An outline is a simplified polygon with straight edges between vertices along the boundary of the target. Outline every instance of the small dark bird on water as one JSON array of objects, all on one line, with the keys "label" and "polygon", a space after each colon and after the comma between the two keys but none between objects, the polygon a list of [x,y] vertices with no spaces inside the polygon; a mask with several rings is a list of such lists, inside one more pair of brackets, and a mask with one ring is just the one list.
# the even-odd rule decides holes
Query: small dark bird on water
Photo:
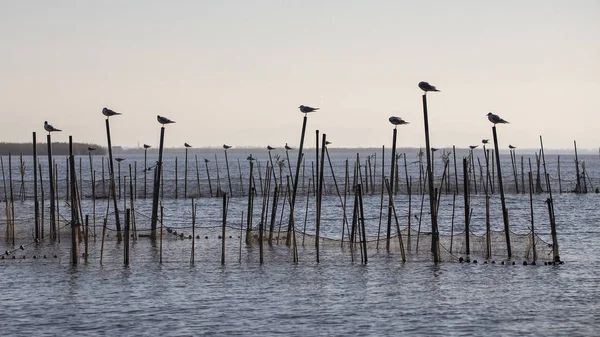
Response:
[{"label": "small dark bird on water", "polygon": [[482,143],[484,144],[488,144],[489,140],[490,139],[482,139]]},{"label": "small dark bird on water", "polygon": [[48,123],[46,120],[44,123],[44,128],[48,133],[55,132],[59,132],[63,130],[61,130],[56,128],[49,124]]},{"label": "small dark bird on water", "polygon": [[399,117],[395,116],[391,116],[389,119],[389,122],[392,124],[396,126],[401,125],[405,125],[410,123],[406,121]]},{"label": "small dark bird on water", "polygon": [[150,145],[144,144],[143,145],[144,149],[147,149],[151,147]]},{"label": "small dark bird on water", "polygon": [[300,105],[299,108],[302,113],[308,113],[313,112],[317,110],[319,110],[319,108],[315,108],[308,106]]},{"label": "small dark bird on water", "polygon": [[509,122],[503,119],[499,116],[490,112],[487,115],[489,121],[493,123],[494,125],[497,124],[508,124]]},{"label": "small dark bird on water", "polygon": [[90,151],[94,151],[97,150],[93,147],[89,146],[88,149],[87,147],[88,151],[92,152]]},{"label": "small dark bird on water", "polygon": [[226,145],[228,144],[223,144],[223,148],[226,150],[232,147],[233,146]]},{"label": "small dark bird on water", "polygon": [[104,107],[102,111],[103,115],[109,117],[117,115],[121,115],[121,113],[116,112],[108,108]]},{"label": "small dark bird on water", "polygon": [[285,144],[285,149],[288,150],[293,150],[293,147],[292,149],[289,145],[288,147],[288,143]]},{"label": "small dark bird on water", "polygon": [[277,148],[272,147],[269,145],[268,144],[267,148],[269,151],[274,150]]},{"label": "small dark bird on water", "polygon": [[509,149],[514,149],[517,147],[510,145],[509,144]]},{"label": "small dark bird on water", "polygon": [[186,143],[184,143],[184,145],[187,149],[188,148],[192,147],[190,144]]},{"label": "small dark bird on water", "polygon": [[435,86],[431,85],[428,82],[422,81],[418,83],[419,88],[426,92],[426,93],[431,91],[438,92],[440,91]]},{"label": "small dark bird on water", "polygon": [[164,125],[174,123],[176,122],[169,119],[169,118],[158,115],[157,116],[157,120],[160,124]]}]

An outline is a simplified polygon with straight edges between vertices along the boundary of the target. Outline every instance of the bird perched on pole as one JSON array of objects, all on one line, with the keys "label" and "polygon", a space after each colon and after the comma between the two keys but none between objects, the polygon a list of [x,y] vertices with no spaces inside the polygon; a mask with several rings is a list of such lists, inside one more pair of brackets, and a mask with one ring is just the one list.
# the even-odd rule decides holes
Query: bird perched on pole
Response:
[{"label": "bird perched on pole", "polygon": [[223,149],[227,150],[228,149],[232,147],[233,146],[226,145],[228,144],[223,144]]},{"label": "bird perched on pole", "polygon": [[169,118],[158,115],[157,116],[157,120],[160,124],[164,125],[174,123],[176,122],[169,119]]},{"label": "bird perched on pole", "polygon": [[88,151],[92,152],[90,151],[94,151],[97,150],[93,147],[89,146],[88,149],[87,147]]},{"label": "bird perched on pole", "polygon": [[116,112],[108,108],[104,107],[102,111],[103,115],[106,115],[104,116],[109,117],[117,115],[121,115],[121,113]]},{"label": "bird perched on pole", "polygon": [[511,145],[509,145],[509,149],[512,149],[510,150],[515,149],[516,149],[516,147]]},{"label": "bird perched on pole", "polygon": [[46,120],[44,123],[44,129],[50,134],[52,132],[59,132],[63,130],[61,130],[56,128],[49,124],[48,123]]},{"label": "bird perched on pole", "polygon": [[147,149],[151,147],[150,145],[144,144],[143,145],[144,149]]},{"label": "bird perched on pole", "polygon": [[313,112],[317,110],[319,110],[319,108],[315,108],[308,106],[300,105],[299,108],[302,113],[308,113]]},{"label": "bird perched on pole", "polygon": [[287,142],[285,145],[285,149],[288,150],[293,150],[293,148],[292,148],[289,146],[288,146]]},{"label": "bird perched on pole", "polygon": [[482,143],[484,144],[488,144],[489,140],[490,139],[482,139]]},{"label": "bird perched on pole", "polygon": [[116,159],[115,157],[115,161],[120,162],[124,161],[126,159],[124,158],[117,157]]},{"label": "bird perched on pole", "polygon": [[269,151],[274,150],[277,148],[272,147],[269,145],[268,144],[267,148]]},{"label": "bird perched on pole", "polygon": [[401,125],[405,125],[410,123],[406,121],[399,117],[395,116],[391,116],[389,119],[389,122],[395,126]]},{"label": "bird perched on pole", "polygon": [[509,122],[503,119],[499,116],[490,112],[487,115],[489,121],[493,123],[494,125],[497,124],[508,124]]},{"label": "bird perched on pole", "polygon": [[478,145],[473,145],[469,146],[470,149],[474,149],[478,147]]},{"label": "bird perched on pole", "polygon": [[428,82],[422,81],[418,83],[419,88],[423,90],[426,93],[431,91],[436,92],[441,92],[435,86],[431,85]]},{"label": "bird perched on pole", "polygon": [[184,145],[187,149],[188,148],[192,147],[190,144],[186,143],[184,143]]}]

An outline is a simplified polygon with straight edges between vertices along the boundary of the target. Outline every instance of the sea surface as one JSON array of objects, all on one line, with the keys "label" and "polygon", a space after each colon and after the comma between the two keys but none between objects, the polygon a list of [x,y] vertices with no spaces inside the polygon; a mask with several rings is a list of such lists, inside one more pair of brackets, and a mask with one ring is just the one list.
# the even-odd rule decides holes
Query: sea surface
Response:
[{"label": "sea surface", "polygon": [[[124,264],[125,241],[117,239],[113,203],[102,190],[100,157],[94,157],[91,171],[88,156],[76,157],[82,215],[89,216],[88,260],[84,259],[85,243],[80,241],[78,265],[71,264],[70,211],[64,157],[56,161],[58,172],[59,241],[50,239],[47,158],[40,157],[44,187],[44,238],[35,243],[32,157],[23,157],[24,173],[21,185],[20,157],[11,157],[14,203],[10,203],[8,157],[3,157],[4,183],[0,191],[3,209],[0,215],[0,252],[6,252],[0,263],[0,300],[3,310],[0,326],[1,336],[96,336],[100,335],[229,336],[388,336],[597,336],[600,329],[600,210],[600,193],[569,193],[577,187],[573,154],[561,155],[561,177],[559,186],[557,154],[545,156],[549,179],[540,181],[542,192],[531,195],[520,186],[518,194],[510,156],[500,155],[514,254],[508,259],[505,242],[494,242],[491,257],[478,250],[467,256],[464,247],[465,225],[462,160],[469,152],[457,152],[458,170],[455,177],[452,154],[447,171],[452,184],[442,184],[444,162],[436,152],[435,180],[440,192],[438,218],[444,261],[434,264],[429,248],[431,227],[428,197],[419,194],[419,175],[426,191],[417,153],[406,153],[407,171],[400,156],[398,190],[393,202],[406,249],[406,263],[398,247],[395,223],[392,219],[392,249],[385,250],[388,195],[381,196],[381,149],[330,150],[333,171],[326,160],[318,258],[315,243],[317,206],[312,179],[314,149],[304,157],[304,184],[300,173],[295,215],[298,262],[294,262],[293,248],[285,244],[290,205],[283,193],[279,196],[272,245],[264,244],[262,264],[258,242],[246,244],[250,164],[245,150],[231,151],[226,164],[223,151],[189,151],[187,192],[185,190],[184,153],[166,154],[161,203],[163,211],[162,240],[149,240],[153,170],[147,171],[147,187],[144,199],[144,154],[123,155],[119,209],[122,220],[127,207],[135,217],[136,236],[130,239],[130,264]],[[253,173],[255,184],[251,236],[256,236],[261,222],[270,226],[274,181],[264,208],[268,151],[254,153]],[[473,239],[486,234],[485,180],[478,174],[487,170],[482,150],[474,154],[478,187],[470,186],[470,230]],[[347,243],[355,199],[352,181],[362,182],[365,233],[369,240],[367,251],[342,243],[342,230]],[[504,226],[497,178],[490,199],[490,231],[502,238]],[[547,200],[550,196],[546,180],[551,182],[560,257],[564,264],[550,264],[552,242]],[[593,192],[600,182],[600,161],[596,155],[578,157],[585,165],[588,192]],[[534,180],[537,173],[535,154],[524,155],[525,174],[521,175],[521,155],[517,153],[517,180],[527,183],[530,157]],[[223,198],[214,196],[218,188],[228,191],[232,181],[223,243]],[[274,171],[284,192],[289,168],[285,162]],[[529,243],[532,227],[535,231],[538,255],[534,266]],[[6,231],[12,221],[5,210],[14,208],[14,236]],[[389,177],[390,152],[385,150],[385,176]],[[362,177],[353,178],[358,152]],[[272,152],[274,163],[286,157],[285,152]],[[148,154],[147,167],[157,160],[154,153]],[[133,205],[127,187],[132,179]],[[107,218],[107,230],[102,237],[103,218]],[[296,153],[289,154],[295,172]],[[406,233],[410,223],[412,236],[410,245]],[[413,184],[409,196],[406,175]],[[207,167],[214,194],[211,198]],[[105,190],[109,173],[105,167]],[[449,237],[455,245],[450,252]],[[178,166],[175,180],[175,157]]]}]

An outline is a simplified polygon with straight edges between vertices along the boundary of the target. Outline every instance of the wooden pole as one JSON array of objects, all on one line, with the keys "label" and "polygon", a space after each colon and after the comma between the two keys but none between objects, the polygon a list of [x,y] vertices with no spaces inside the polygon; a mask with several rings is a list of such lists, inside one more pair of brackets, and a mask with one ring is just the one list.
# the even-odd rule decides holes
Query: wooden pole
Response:
[{"label": "wooden pole", "polygon": [[85,248],[84,257],[84,261],[87,265],[88,261],[89,251],[88,247],[89,239],[89,215],[86,214],[85,219],[85,231],[84,240]]},{"label": "wooden pole", "polygon": [[[226,165],[228,179],[229,195],[232,196],[232,187],[231,183],[230,170],[228,160],[227,148],[226,150],[225,148],[224,153],[225,153]],[[240,191],[242,188],[242,186],[240,186]]]},{"label": "wooden pole", "polygon": [[129,236],[130,230],[130,209],[126,209],[125,212],[125,220],[124,241],[124,266],[128,266],[130,262],[130,234]]},{"label": "wooden pole", "polygon": [[576,141],[574,141],[575,161],[576,174],[576,178],[577,184],[575,190],[576,193],[580,193],[582,192],[581,181],[580,176],[581,178],[579,167],[578,154]]},{"label": "wooden pole", "polygon": [[[391,157],[390,180],[389,178],[390,189],[393,193],[394,189],[394,181],[395,181],[394,177],[396,170],[395,171],[396,157],[397,131],[397,127],[394,127],[393,133],[392,150]],[[386,239],[386,250],[389,254],[390,249],[391,231],[392,209],[394,207],[393,203],[393,199],[388,196],[388,209],[387,216]]]},{"label": "wooden pole", "polygon": [[466,252],[466,256],[470,255],[470,221],[469,217],[470,211],[469,192],[469,185],[468,168],[467,159],[463,157],[463,184],[464,194],[463,192],[464,200],[464,210],[465,232]]},{"label": "wooden pole", "polygon": [[562,194],[562,184],[561,179],[560,162],[560,155],[558,155],[558,159],[557,168],[558,172],[559,188],[559,194]]},{"label": "wooden pole", "polygon": [[530,208],[530,214],[531,230],[531,234],[533,253],[533,262],[537,261],[536,241],[535,230],[534,220],[533,199],[533,181],[531,169],[531,160],[529,160],[529,164],[530,170],[528,175],[529,181],[529,186]]},{"label": "wooden pole", "polygon": [[105,121],[106,130],[107,136],[108,147],[109,157],[109,167],[110,183],[110,187],[112,195],[116,227],[118,240],[121,236],[121,226],[119,216],[117,197],[115,182],[114,175],[114,169],[112,147],[111,142],[111,138],[109,118],[107,117]]},{"label": "wooden pole", "polygon": [[224,194],[222,200],[222,209],[223,207],[222,216],[222,233],[221,254],[221,264],[224,265],[225,263],[225,259],[226,241],[225,237],[226,237],[227,214],[227,196],[228,195]]},{"label": "wooden pole", "polygon": [[212,188],[212,184],[210,176],[210,172],[208,166],[208,159],[205,159],[205,167],[207,175],[209,187],[210,198],[211,197],[213,196]]},{"label": "wooden pole", "polygon": [[501,169],[497,136],[496,128],[495,124],[492,128],[494,141],[497,170],[499,188],[501,199],[502,210],[507,251],[507,255],[509,259],[512,257],[512,252],[511,248],[509,223],[508,212],[506,206],[503,185]]},{"label": "wooden pole", "polygon": [[440,262],[439,245],[439,236],[437,220],[437,216],[435,208],[436,204],[434,189],[431,155],[431,151],[429,133],[429,127],[427,107],[427,101],[426,94],[422,94],[424,123],[426,145],[427,161],[427,168],[430,208],[432,232],[432,245],[431,250],[434,256],[434,262]]},{"label": "wooden pole", "polygon": [[[295,235],[294,214],[295,208],[295,204],[297,192],[300,168],[302,162],[303,152],[303,147],[306,128],[307,120],[306,113],[303,118],[303,123],[302,127],[300,144],[298,154],[297,164],[292,189],[292,198],[290,206],[290,215],[289,222],[288,226],[291,227],[291,231],[294,237],[294,241],[296,240]],[[298,261],[298,257],[296,252],[294,252],[294,262],[297,263]]]},{"label": "wooden pole", "polygon": [[[158,216],[158,206],[160,187],[161,178],[162,170],[162,162],[163,152],[164,138],[165,128],[163,125],[161,128],[160,139],[159,154],[158,163],[156,164],[154,178],[153,195],[153,199],[151,219],[151,239],[155,239],[156,235]],[[161,222],[161,229],[162,227],[162,220]]]},{"label": "wooden pole", "polygon": [[57,240],[57,228],[55,208],[56,202],[53,168],[52,149],[51,134],[50,136],[50,132],[47,136],[47,144],[48,148],[47,152],[48,156],[48,161],[50,198],[50,231],[52,240]]},{"label": "wooden pole", "polygon": [[72,136],[69,136],[69,153],[70,175],[70,179],[71,197],[70,201],[71,205],[71,262],[73,265],[77,265],[79,261],[79,241],[78,243],[79,235],[79,230],[80,228],[79,219],[77,215],[76,206],[77,203],[76,198],[76,181],[75,162],[75,158],[73,154],[73,149]]},{"label": "wooden pole", "polygon": [[318,193],[317,214],[316,230],[315,237],[316,259],[317,263],[319,263],[319,252],[320,230],[321,215],[322,199],[323,191],[324,169],[325,156],[326,142],[326,135],[324,132],[322,135],[321,152],[320,163],[320,167],[319,171],[320,173],[318,189],[319,189]]},{"label": "wooden pole", "polygon": [[185,151],[185,158],[184,177],[184,199],[187,199],[187,190],[188,172],[188,149],[186,146]]},{"label": "wooden pole", "polygon": [[249,174],[248,200],[247,205],[247,218],[246,225],[247,223],[246,234],[246,243],[247,245],[251,244],[252,240],[252,230],[253,230],[252,226],[253,204],[254,193],[253,192],[253,183],[252,179],[253,175],[253,164],[254,166],[253,160],[249,160],[250,169]]},{"label": "wooden pole", "polygon": [[[175,173],[175,199],[178,199],[178,158],[176,155],[175,160]],[[163,187],[164,189],[164,184]],[[164,179],[164,176],[163,177]]]},{"label": "wooden pole", "polygon": [[147,147],[144,147],[144,199],[148,198],[147,197],[147,170],[148,172],[147,163]]}]

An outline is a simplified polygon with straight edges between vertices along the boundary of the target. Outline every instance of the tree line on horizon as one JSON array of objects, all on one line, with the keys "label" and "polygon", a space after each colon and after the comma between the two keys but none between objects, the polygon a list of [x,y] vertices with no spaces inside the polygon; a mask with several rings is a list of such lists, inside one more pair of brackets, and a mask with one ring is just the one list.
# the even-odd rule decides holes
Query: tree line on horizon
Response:
[{"label": "tree line on horizon", "polygon": [[[33,155],[33,142],[25,143],[0,142],[0,155],[9,155],[7,154],[16,155]],[[86,155],[90,152],[88,148],[91,147],[95,149],[92,153],[94,155],[103,155],[107,154],[107,149],[104,147],[96,144],[86,143],[81,143],[73,142],[73,151],[74,155]],[[69,142],[52,142],[52,151],[53,155],[69,155]],[[47,143],[36,143],[37,155],[47,155]]]}]

